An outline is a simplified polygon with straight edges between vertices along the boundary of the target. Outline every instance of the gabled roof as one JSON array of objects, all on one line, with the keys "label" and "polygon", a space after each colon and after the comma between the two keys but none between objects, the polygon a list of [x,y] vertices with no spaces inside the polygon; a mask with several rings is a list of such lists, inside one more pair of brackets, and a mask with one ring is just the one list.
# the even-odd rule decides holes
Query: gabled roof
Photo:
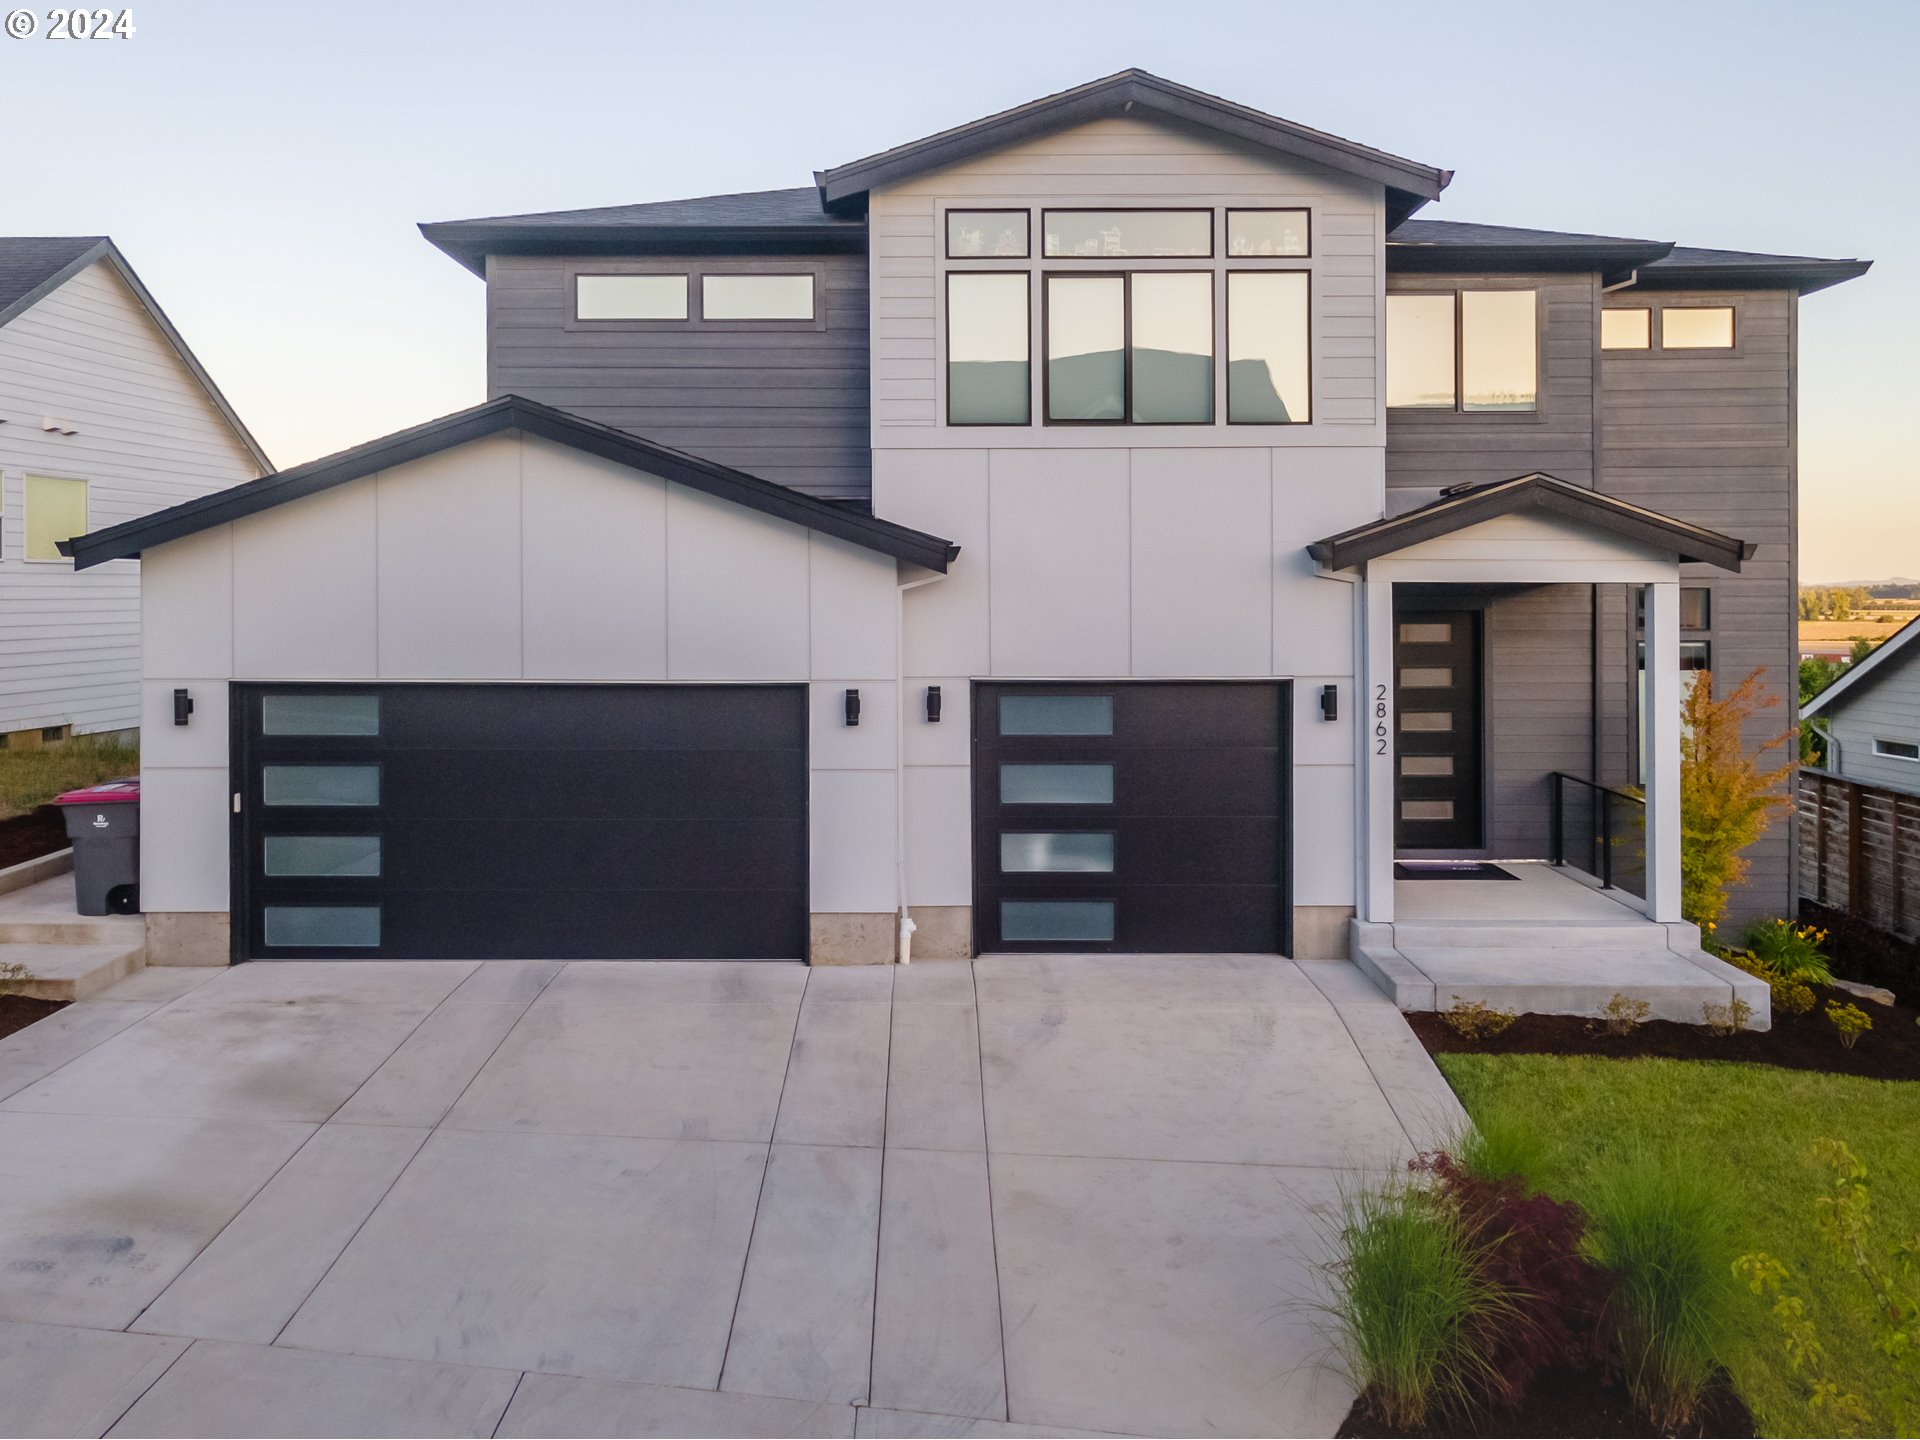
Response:
[{"label": "gabled roof", "polygon": [[262,471],[273,469],[270,460],[108,236],[78,237],[0,237],[0,326],[4,326],[97,261],[108,263],[130,289]]},{"label": "gabled roof", "polygon": [[1143,114],[1181,122],[1385,185],[1390,225],[1438,196],[1452,178],[1452,171],[1424,165],[1243,106],[1136,69],[1129,69],[817,174],[821,199],[829,207],[859,207],[870,189],[895,183],[1041,135],[1123,113]]},{"label": "gabled roof", "polygon": [[864,215],[833,214],[823,209],[818,188],[812,186],[626,205],[426,223],[418,228],[431,243],[483,278],[487,254],[673,253],[694,250],[724,253],[771,253],[863,249],[866,232]]},{"label": "gabled roof", "polygon": [[330,456],[65,541],[59,547],[81,570],[114,559],[139,556],[146,548],[185,537],[486,436],[511,431],[538,436],[934,571],[945,572],[960,547],[939,537],[881,520],[521,397],[509,395]]},{"label": "gabled roof", "polygon": [[[1801,720],[1809,719],[1832,703],[1901,664],[1910,663],[1920,654],[1920,616],[1916,616],[1864,658],[1851,666],[1836,680],[1800,709]],[[1905,660],[1897,660],[1904,653]]]},{"label": "gabled roof", "polygon": [[1404,272],[1474,270],[1588,270],[1631,279],[1638,288],[1784,288],[1807,294],[1865,274],[1873,262],[1677,246],[1670,242],[1451,221],[1418,219],[1405,221],[1389,232],[1386,251],[1389,270]]},{"label": "gabled roof", "polygon": [[1737,573],[1754,548],[1742,541],[1538,472],[1442,495],[1439,500],[1399,516],[1363,525],[1308,545],[1309,554],[1329,570],[1341,570],[1507,514],[1534,510],[1556,515],[1674,554],[1682,561],[1710,563]]}]

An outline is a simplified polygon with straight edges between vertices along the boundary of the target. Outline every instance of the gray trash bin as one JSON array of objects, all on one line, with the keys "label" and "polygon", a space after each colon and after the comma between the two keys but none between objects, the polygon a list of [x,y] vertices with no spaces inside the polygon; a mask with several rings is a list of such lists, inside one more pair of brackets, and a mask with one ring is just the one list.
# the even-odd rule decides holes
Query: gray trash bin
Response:
[{"label": "gray trash bin", "polygon": [[78,913],[85,915],[130,914],[138,912],[140,782],[136,779],[110,782],[62,794],[52,802],[61,807],[72,846]]}]

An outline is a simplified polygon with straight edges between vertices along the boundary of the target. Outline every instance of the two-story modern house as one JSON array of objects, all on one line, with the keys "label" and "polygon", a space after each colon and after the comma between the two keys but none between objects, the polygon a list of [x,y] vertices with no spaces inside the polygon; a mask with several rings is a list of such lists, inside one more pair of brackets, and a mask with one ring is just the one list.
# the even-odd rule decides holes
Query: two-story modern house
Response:
[{"label": "two-story modern house", "polygon": [[[841,963],[1029,949],[1362,955],[1408,1004],[1441,988],[1408,957],[1494,906],[1548,925],[1609,925],[1666,955],[1698,953],[1678,910],[1679,693],[1688,667],[1794,684],[1794,323],[1799,296],[1862,273],[1864,264],[1418,219],[1451,175],[1133,70],[823,172],[799,189],[423,226],[428,238],[487,282],[489,404],[72,544],[79,566],[145,555],[148,687],[192,694],[193,721],[148,743],[145,894],[160,958],[223,958],[233,956],[796,956]],[[1782,833],[1758,846],[1746,908],[1786,911],[1789,849]]]},{"label": "two-story modern house", "polygon": [[139,566],[133,561],[77,575],[57,546],[68,537],[132,519],[272,470],[266,456],[110,238],[87,237],[0,237],[0,745],[29,748],[77,734],[133,731],[140,727]]}]

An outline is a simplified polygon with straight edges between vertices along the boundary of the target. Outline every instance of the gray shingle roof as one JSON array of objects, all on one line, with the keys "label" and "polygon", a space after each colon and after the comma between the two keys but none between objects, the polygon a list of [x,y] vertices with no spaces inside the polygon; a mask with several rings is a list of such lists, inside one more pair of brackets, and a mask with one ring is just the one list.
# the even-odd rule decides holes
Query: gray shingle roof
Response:
[{"label": "gray shingle roof", "polygon": [[1595,247],[1630,246],[1665,248],[1667,242],[1631,238],[1432,219],[1411,219],[1403,222],[1388,234],[1388,243],[1397,245],[1512,246],[1582,249]]},{"label": "gray shingle roof", "polygon": [[29,295],[106,240],[104,236],[76,237],[0,237],[0,313]]},{"label": "gray shingle roof", "polygon": [[865,225],[863,216],[837,216],[822,209],[817,187],[810,185],[796,188],[727,194],[595,208],[488,217],[441,223],[451,225],[492,225],[506,228],[579,227],[594,226],[645,227],[718,226],[752,228],[830,224],[859,229]]}]

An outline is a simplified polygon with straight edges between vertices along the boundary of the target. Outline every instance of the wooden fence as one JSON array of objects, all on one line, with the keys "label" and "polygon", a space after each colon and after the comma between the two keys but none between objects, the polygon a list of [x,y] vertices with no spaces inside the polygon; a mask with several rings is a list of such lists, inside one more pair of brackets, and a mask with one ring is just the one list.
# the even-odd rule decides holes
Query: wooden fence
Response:
[{"label": "wooden fence", "polygon": [[1797,806],[1799,818],[1798,868],[1800,897],[1849,913],[1899,937],[1912,939],[1920,932],[1920,794],[1850,780],[1819,770],[1804,767],[1799,771]]}]

